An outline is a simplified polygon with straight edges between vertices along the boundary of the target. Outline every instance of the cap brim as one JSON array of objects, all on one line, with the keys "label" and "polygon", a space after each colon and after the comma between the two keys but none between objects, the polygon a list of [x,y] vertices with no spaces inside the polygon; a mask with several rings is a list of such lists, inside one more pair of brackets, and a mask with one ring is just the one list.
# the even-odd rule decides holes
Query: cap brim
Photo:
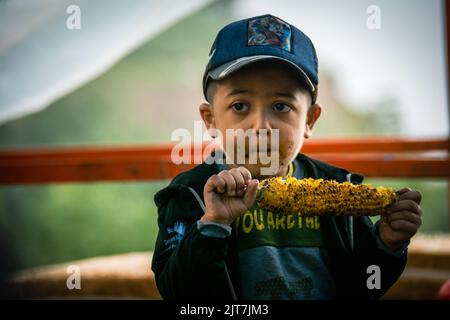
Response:
[{"label": "cap brim", "polygon": [[315,87],[311,80],[301,68],[292,62],[286,59],[277,56],[265,55],[259,55],[255,56],[243,57],[226,63],[216,68],[209,71],[207,76],[215,80],[220,80],[234,72],[249,64],[257,61],[266,60],[279,60],[287,63],[299,71],[299,72],[303,77],[306,83],[310,88],[313,93],[315,91]]}]

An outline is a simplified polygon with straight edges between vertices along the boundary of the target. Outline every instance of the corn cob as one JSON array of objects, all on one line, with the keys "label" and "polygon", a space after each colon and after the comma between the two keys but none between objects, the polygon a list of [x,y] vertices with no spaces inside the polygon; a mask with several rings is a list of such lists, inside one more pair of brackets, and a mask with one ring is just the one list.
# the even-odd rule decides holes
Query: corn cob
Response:
[{"label": "corn cob", "polygon": [[337,181],[329,180],[306,178],[300,180],[289,176],[287,177],[275,177],[263,180],[259,183],[257,196],[256,200],[260,208],[274,212],[285,213],[285,214],[296,213],[303,216],[332,214],[339,215],[368,215],[372,216],[376,215],[385,214],[388,206],[397,200],[397,196],[394,190],[391,188],[381,186],[373,189],[370,184],[364,184],[356,185],[349,182],[338,183]]}]

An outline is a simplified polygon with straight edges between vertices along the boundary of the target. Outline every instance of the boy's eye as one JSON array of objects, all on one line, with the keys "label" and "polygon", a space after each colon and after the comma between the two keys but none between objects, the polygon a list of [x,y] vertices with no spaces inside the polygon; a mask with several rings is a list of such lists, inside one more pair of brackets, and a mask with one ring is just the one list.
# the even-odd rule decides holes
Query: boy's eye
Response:
[{"label": "boy's eye", "polygon": [[244,112],[248,110],[248,106],[246,104],[242,103],[236,103],[232,105],[233,110],[237,112]]},{"label": "boy's eye", "polygon": [[276,111],[279,112],[289,112],[291,109],[292,108],[287,105],[283,103],[277,103],[275,104],[274,104],[272,108]]}]

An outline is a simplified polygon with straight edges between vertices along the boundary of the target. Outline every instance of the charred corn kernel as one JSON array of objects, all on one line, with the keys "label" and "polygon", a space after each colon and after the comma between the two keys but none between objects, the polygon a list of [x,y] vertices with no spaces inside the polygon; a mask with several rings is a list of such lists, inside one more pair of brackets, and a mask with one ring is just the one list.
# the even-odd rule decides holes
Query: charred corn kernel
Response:
[{"label": "charred corn kernel", "polygon": [[287,177],[275,177],[263,180],[259,183],[256,201],[261,208],[274,212],[285,213],[285,214],[296,213],[303,216],[332,214],[341,215],[376,215],[385,214],[388,206],[397,200],[397,196],[394,190],[391,188],[381,186],[374,189],[370,184],[364,184],[356,185],[349,182],[339,183],[333,180],[316,179],[308,178],[300,180],[289,176]]}]

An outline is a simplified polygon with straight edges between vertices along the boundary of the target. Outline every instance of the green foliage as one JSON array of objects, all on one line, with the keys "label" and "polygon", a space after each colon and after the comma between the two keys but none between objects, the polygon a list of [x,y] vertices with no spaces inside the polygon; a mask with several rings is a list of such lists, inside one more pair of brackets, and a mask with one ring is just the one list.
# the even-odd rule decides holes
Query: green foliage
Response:
[{"label": "green foliage", "polygon": [[[101,255],[124,253],[132,251],[153,251],[157,233],[157,210],[152,198],[157,191],[167,185],[168,180],[151,183],[120,183],[65,185],[4,187],[0,188],[0,239],[10,243],[19,263],[18,267],[23,268],[45,264],[49,264]],[[5,231],[9,231],[7,237]]]}]

